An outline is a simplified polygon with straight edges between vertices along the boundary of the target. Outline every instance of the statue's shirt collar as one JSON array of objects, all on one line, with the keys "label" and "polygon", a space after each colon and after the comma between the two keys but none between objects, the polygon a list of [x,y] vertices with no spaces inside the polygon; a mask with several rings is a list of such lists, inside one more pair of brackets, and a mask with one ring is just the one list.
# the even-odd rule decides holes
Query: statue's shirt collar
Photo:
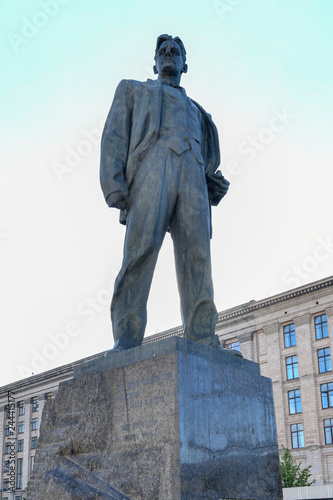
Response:
[{"label": "statue's shirt collar", "polygon": [[161,83],[161,84],[170,86],[178,90],[186,97],[187,97],[185,89],[182,87],[177,85],[172,81],[168,79],[167,79],[162,78],[154,80],[148,79],[150,81]]}]

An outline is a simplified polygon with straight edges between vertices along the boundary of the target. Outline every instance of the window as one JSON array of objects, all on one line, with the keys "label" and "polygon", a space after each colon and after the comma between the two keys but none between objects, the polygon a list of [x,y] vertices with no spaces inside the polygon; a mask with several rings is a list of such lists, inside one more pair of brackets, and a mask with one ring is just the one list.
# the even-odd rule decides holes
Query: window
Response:
[{"label": "window", "polygon": [[291,432],[292,448],[300,448],[304,447],[303,425],[303,424],[299,423],[301,424],[295,424],[291,425]]},{"label": "window", "polygon": [[18,412],[19,416],[21,416],[25,414],[25,406],[24,401],[20,401],[18,404]]},{"label": "window", "polygon": [[30,471],[32,471],[34,466],[34,461],[35,457],[34,455],[30,457]]},{"label": "window", "polygon": [[39,401],[37,397],[33,397],[35,398],[32,398],[32,411],[35,412],[39,410]]},{"label": "window", "polygon": [[321,390],[322,408],[324,409],[328,408],[333,407],[333,382],[325,384],[321,384]]},{"label": "window", "polygon": [[284,344],[285,348],[286,348],[297,345],[296,344],[296,342],[295,327],[293,323],[283,327],[284,337]]},{"label": "window", "polygon": [[15,432],[14,434],[15,427],[14,427],[11,425],[6,425],[5,430],[5,436],[14,436]]},{"label": "window", "polygon": [[24,422],[19,422],[18,425],[18,433],[24,433]]},{"label": "window", "polygon": [[327,372],[332,370],[331,366],[330,349],[328,346],[327,348],[319,349],[318,352],[318,361],[319,373]]},{"label": "window", "polygon": [[32,425],[31,429],[34,430],[38,430],[38,416],[37,418],[33,418],[32,421]]},{"label": "window", "polygon": [[318,316],[314,318],[315,327],[316,337],[317,340],[328,337],[328,333],[327,318],[326,314],[324,314]]},{"label": "window", "polygon": [[297,389],[288,392],[289,409],[289,413],[292,414],[300,413],[302,412],[301,403],[300,391],[301,390]]},{"label": "window", "polygon": [[17,441],[17,450],[18,452],[22,452],[24,449],[24,441],[25,440],[21,439]]},{"label": "window", "polygon": [[10,443],[5,443],[5,454],[9,454],[11,450],[11,443],[9,442]]},{"label": "window", "polygon": [[46,394],[46,400],[47,402],[51,401],[52,397],[53,397],[53,393],[51,392],[50,392]]},{"label": "window", "polygon": [[37,437],[32,437],[31,440],[31,449],[36,449],[37,445]]},{"label": "window", "polygon": [[240,343],[238,341],[234,341],[234,342],[227,343],[226,346],[227,349],[235,349],[239,351],[240,351]]},{"label": "window", "polygon": [[288,380],[300,377],[299,376],[298,371],[298,362],[297,355],[295,355],[286,358],[286,364],[287,376],[287,380]]},{"label": "window", "polygon": [[5,478],[3,482],[3,491],[8,491],[9,487],[9,482],[10,482],[9,478]]},{"label": "window", "polygon": [[5,473],[9,472],[9,460],[5,460],[5,462],[3,464],[3,472]]},{"label": "window", "polygon": [[22,488],[22,484],[23,466],[23,458],[18,458],[17,460],[16,479],[16,487],[17,489],[21,489]]},{"label": "window", "polygon": [[324,422],[325,441],[325,444],[330,445],[328,444],[333,444],[333,418],[329,419],[325,419]]}]

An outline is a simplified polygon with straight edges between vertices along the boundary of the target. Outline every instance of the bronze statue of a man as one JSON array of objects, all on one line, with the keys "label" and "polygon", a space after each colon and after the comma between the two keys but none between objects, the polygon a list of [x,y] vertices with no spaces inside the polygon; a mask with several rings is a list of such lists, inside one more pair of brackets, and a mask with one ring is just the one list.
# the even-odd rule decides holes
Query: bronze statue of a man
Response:
[{"label": "bronze statue of a man", "polygon": [[120,222],[127,224],[122,267],[116,280],[111,307],[111,314],[115,346],[110,352],[116,352],[142,345],[147,319],[146,305],[157,258],[166,232],[170,231],[174,246],[176,270],[185,338],[208,345],[220,346],[219,339],[215,332],[217,313],[213,298],[213,287],[211,273],[210,240],[211,232],[210,205],[216,205],[227,192],[229,184],[217,170],[220,160],[218,133],[210,115],[206,113],[200,105],[188,98],[184,89],[180,85],[181,74],[187,72],[185,47],[179,37],[160,35],[157,40],[154,71],[158,78],[144,82],[124,80],[118,85],[102,136],[100,177],[102,189],[108,206],[120,209]]}]

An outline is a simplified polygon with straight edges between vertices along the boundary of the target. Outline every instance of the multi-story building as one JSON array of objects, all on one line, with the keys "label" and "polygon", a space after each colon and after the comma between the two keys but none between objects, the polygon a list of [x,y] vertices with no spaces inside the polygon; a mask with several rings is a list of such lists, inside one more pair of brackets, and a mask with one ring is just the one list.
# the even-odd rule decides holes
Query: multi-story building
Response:
[{"label": "multi-story building", "polygon": [[[303,462],[303,466],[312,465],[312,473],[317,485],[333,484],[333,375],[331,363],[331,355],[333,331],[333,276],[259,301],[254,301],[223,311],[219,315],[216,331],[220,338],[221,344],[227,347],[240,349],[245,357],[260,364],[261,374],[272,379],[274,396],[279,447],[288,447],[296,459]],[[1,472],[2,500],[20,500],[24,498],[24,493],[33,465],[43,407],[56,394],[59,383],[72,377],[74,365],[104,355],[100,354],[20,381],[0,388],[0,425],[3,430],[1,438]],[[174,335],[182,335],[182,328],[175,328],[146,338],[143,342],[151,342]]]},{"label": "multi-story building", "polygon": [[218,330],[221,340],[226,346],[239,344],[244,357],[260,363],[260,374],[272,378],[279,447],[283,445],[291,450],[295,459],[303,462],[303,466],[312,465],[312,473],[317,485],[333,483],[333,376],[331,362],[331,357],[333,330],[333,276],[260,301],[252,301],[219,314]]},{"label": "multi-story building", "polygon": [[[59,383],[72,378],[74,366],[84,360],[66,365],[19,381],[0,388],[0,427],[1,431],[0,436],[1,449],[0,462],[0,500],[24,500],[25,492],[34,463],[34,459],[38,440],[40,424],[44,406],[57,394]],[[98,357],[93,356],[85,359],[87,360]]]}]

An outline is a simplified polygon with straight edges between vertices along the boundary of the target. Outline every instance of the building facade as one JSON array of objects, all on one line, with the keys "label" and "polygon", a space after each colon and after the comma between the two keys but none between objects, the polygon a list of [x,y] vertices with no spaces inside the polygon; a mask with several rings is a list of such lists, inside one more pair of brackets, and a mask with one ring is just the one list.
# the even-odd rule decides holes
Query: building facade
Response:
[{"label": "building facade", "polygon": [[[274,396],[279,448],[283,446],[291,449],[294,458],[303,462],[303,466],[312,465],[312,473],[317,485],[333,484],[333,375],[331,361],[333,326],[333,276],[266,299],[251,302],[223,311],[219,315],[216,332],[225,347],[240,349],[244,357],[260,364],[261,374],[272,379]],[[60,383],[73,377],[73,366],[104,355],[104,352],[79,361],[8,385],[0,388],[1,464],[0,472],[1,500],[23,500],[33,465],[43,408],[56,394]],[[146,338],[144,342],[151,342],[183,333],[179,327]]]},{"label": "building facade", "polygon": [[[1,455],[0,462],[0,500],[24,500],[26,490],[33,467],[43,409],[56,395],[60,383],[72,378],[74,366],[86,360],[81,360],[78,362],[66,365],[19,381],[0,388],[0,427],[1,431],[0,436]],[[99,356],[93,356],[85,359],[89,360]]]},{"label": "building facade", "polygon": [[245,358],[259,363],[261,375],[272,378],[279,448],[286,447],[290,449],[294,458],[303,462],[302,466],[312,465],[312,479],[316,479],[316,485],[333,484],[333,376],[331,362],[333,327],[333,276],[267,299],[251,302],[220,313],[217,332],[223,345],[227,346],[239,346]]}]

